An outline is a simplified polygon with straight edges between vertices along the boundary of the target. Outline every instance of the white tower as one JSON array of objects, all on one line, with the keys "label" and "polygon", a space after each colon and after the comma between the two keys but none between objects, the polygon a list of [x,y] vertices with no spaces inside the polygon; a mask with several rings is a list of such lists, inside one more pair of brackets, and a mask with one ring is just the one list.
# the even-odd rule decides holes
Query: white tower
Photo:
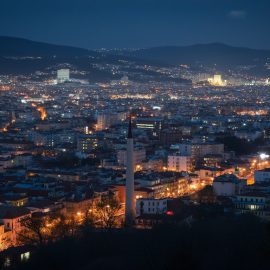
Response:
[{"label": "white tower", "polygon": [[61,70],[57,70],[57,82],[60,83],[64,83],[69,81],[70,79],[70,70],[68,69],[59,69]]},{"label": "white tower", "polygon": [[129,125],[127,139],[127,157],[126,178],[126,193],[125,214],[125,223],[130,226],[133,224],[135,216],[135,210],[134,189],[134,167],[133,152],[134,148],[133,141],[132,131],[131,116],[129,120]]}]

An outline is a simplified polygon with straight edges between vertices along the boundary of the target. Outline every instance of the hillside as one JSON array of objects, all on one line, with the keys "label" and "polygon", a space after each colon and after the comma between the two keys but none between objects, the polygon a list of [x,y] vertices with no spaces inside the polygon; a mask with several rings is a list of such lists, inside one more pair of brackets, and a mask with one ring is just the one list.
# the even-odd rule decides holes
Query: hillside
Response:
[{"label": "hillside", "polygon": [[38,42],[20,38],[0,36],[0,56],[9,57],[23,57],[30,56],[35,57],[56,56],[63,57],[70,56],[68,57],[80,56],[93,55],[97,55],[98,53],[84,49],[67,46],[49,44],[47,43]]},{"label": "hillside", "polygon": [[183,64],[196,65],[200,64],[207,65],[216,65],[220,67],[228,67],[238,65],[263,65],[270,60],[270,50],[260,50],[245,48],[229,46],[224,44],[218,43],[212,43],[210,44],[200,44],[189,46],[177,46],[157,47],[133,51],[125,52],[125,55],[147,60],[153,60],[161,62],[165,64],[169,64],[174,65]]}]

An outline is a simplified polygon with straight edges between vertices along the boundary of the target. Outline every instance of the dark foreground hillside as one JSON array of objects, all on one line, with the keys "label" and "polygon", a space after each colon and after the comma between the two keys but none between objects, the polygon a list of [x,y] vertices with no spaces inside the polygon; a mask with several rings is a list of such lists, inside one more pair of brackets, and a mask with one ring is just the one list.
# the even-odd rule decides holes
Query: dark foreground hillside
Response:
[{"label": "dark foreground hillside", "polygon": [[270,234],[269,225],[252,217],[222,218],[215,219],[207,219],[195,222],[192,226],[183,225],[185,226],[164,225],[152,230],[146,230],[126,231],[126,230],[103,232],[84,232],[82,236],[75,238],[69,238],[42,248],[35,252],[27,263],[20,265],[12,269],[37,269],[41,270],[46,269],[79,269],[83,270],[92,269],[184,269],[217,269],[221,270],[236,269],[269,269],[270,261]]}]

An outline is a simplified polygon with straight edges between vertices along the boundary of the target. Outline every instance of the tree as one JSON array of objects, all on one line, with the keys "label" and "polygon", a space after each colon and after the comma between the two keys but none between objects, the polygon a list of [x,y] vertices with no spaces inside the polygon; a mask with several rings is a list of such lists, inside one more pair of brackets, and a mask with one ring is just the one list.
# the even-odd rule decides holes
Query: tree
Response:
[{"label": "tree", "polygon": [[85,234],[90,233],[95,226],[95,217],[94,213],[93,208],[92,208],[85,212],[85,213],[82,220],[79,230],[80,233]]},{"label": "tree", "polygon": [[10,232],[6,232],[2,238],[0,235],[0,252],[12,246],[11,234]]},{"label": "tree", "polygon": [[74,216],[67,216],[60,214],[59,214],[52,217],[51,217],[53,221],[52,222],[52,227],[51,232],[53,236],[55,239],[59,239],[64,238],[68,236],[74,236],[78,228],[78,223]]},{"label": "tree", "polygon": [[73,236],[77,233],[78,229],[78,222],[75,217],[71,216],[71,217],[60,214],[53,214],[55,215],[32,217],[21,221],[21,226],[23,226],[23,230],[18,233],[19,243],[23,244],[27,244],[40,246],[45,244],[51,241],[55,241],[69,236]]},{"label": "tree", "polygon": [[19,232],[17,232],[18,238],[19,243],[24,244],[35,245],[39,245],[39,246],[43,245],[49,240],[50,236],[50,229],[48,225],[48,218],[44,216],[40,217],[33,217],[25,219],[21,221],[21,226],[24,228]]},{"label": "tree", "polygon": [[101,226],[101,227],[109,229],[115,227],[117,224],[117,217],[119,216],[120,212],[121,206],[118,200],[113,196],[110,196],[106,197],[102,197],[100,201],[96,204],[95,209],[95,217],[97,225]]}]

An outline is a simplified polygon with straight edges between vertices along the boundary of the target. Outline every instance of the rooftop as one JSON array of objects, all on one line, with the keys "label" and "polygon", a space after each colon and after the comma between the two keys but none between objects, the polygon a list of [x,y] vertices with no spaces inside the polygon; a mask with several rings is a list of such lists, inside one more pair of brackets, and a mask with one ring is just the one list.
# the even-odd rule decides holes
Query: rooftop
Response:
[{"label": "rooftop", "polygon": [[226,174],[219,176],[214,179],[214,182],[221,182],[225,183],[225,182],[229,183],[233,183],[238,184],[240,183],[240,179],[236,176],[232,174]]}]

